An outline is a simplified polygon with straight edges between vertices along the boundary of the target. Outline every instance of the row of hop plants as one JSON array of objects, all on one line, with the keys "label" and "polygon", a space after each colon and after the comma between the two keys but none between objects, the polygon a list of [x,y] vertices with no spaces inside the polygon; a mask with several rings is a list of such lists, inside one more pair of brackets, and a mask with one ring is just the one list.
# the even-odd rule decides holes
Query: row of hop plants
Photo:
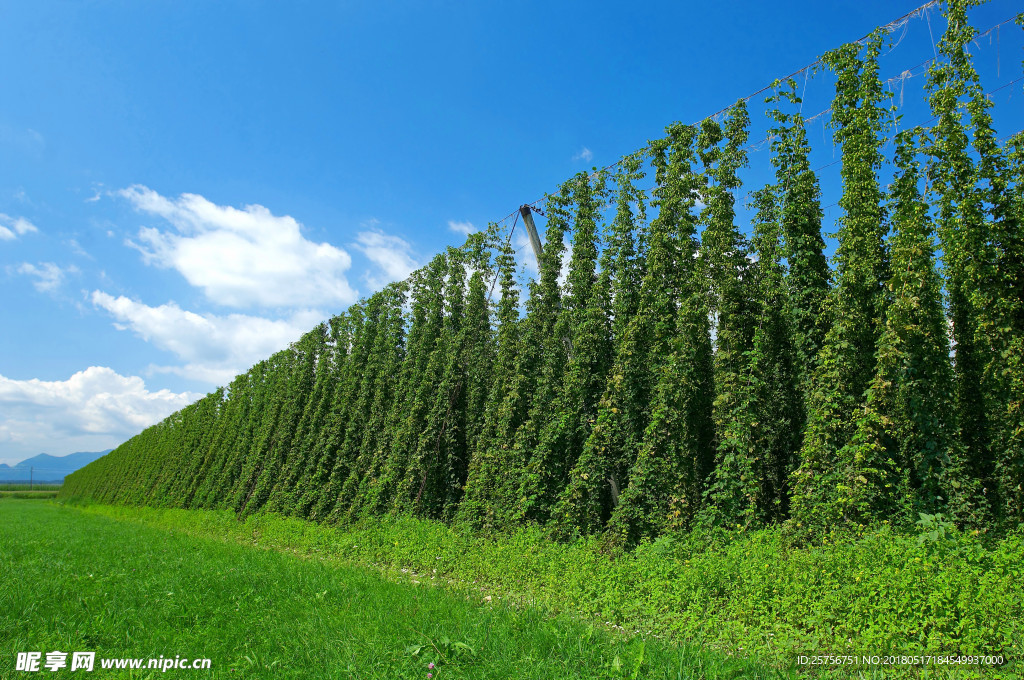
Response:
[{"label": "row of hop plants", "polygon": [[838,246],[829,264],[822,229],[821,194],[794,82],[778,82],[769,98],[774,182],[752,193],[756,217],[747,237],[734,208],[747,160],[749,114],[742,100],[721,121],[669,125],[666,135],[608,170],[576,175],[547,198],[545,238],[537,277],[522,288],[508,234],[495,225],[309,332],[297,342],[67,478],[61,494],[105,502],[275,512],[321,521],[346,522],[368,514],[405,513],[489,531],[531,521],[564,538],[603,533],[612,544],[625,545],[696,526],[753,528],[782,523],[799,537],[887,522],[910,524],[921,513],[944,513],[961,524],[989,531],[1024,522],[1024,365],[1024,135],[1000,142],[967,46],[976,33],[966,19],[971,0],[951,0],[944,6],[947,23],[925,90],[935,124],[892,134],[895,109],[878,75],[885,30],[828,53],[821,62],[836,77],[831,126],[843,157]]}]

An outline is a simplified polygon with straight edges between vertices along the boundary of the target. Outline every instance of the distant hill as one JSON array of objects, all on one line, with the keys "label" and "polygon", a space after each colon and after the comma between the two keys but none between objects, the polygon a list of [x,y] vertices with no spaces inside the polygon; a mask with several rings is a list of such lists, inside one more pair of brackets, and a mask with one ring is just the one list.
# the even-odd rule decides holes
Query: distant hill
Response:
[{"label": "distant hill", "polygon": [[64,477],[110,452],[110,449],[100,452],[78,452],[59,457],[46,454],[40,454],[20,462],[13,466],[0,463],[0,482],[19,481],[29,481],[30,477],[36,482],[43,483],[56,483],[63,482]]}]

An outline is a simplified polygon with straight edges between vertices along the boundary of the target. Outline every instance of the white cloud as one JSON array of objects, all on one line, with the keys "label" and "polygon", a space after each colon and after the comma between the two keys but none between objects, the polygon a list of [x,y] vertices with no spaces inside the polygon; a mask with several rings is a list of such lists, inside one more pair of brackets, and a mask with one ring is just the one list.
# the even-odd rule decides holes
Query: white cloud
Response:
[{"label": "white cloud", "polygon": [[530,240],[525,228],[521,229],[517,229],[515,233],[515,242],[516,258],[518,265],[526,270],[530,276],[536,278],[539,274],[539,265]]},{"label": "white cloud", "polygon": [[44,262],[36,266],[29,263],[23,263],[16,269],[17,273],[35,277],[33,285],[39,292],[55,292],[63,282],[66,273],[79,273],[78,268],[73,265],[64,270],[54,263],[50,262]]},{"label": "white cloud", "polygon": [[128,200],[139,211],[163,218],[175,228],[173,232],[145,226],[138,233],[139,243],[127,242],[142,253],[146,262],[176,270],[214,302],[234,307],[347,306],[358,297],[344,276],[352,260],[346,251],[330,244],[310,242],[302,235],[300,224],[290,216],[276,216],[263,206],[250,204],[242,209],[217,205],[197,194],[183,194],[176,199],[167,198],[144,186],[136,185],[115,193]]},{"label": "white cloud", "polygon": [[567,279],[573,254],[573,250],[571,242],[570,242],[567,236],[564,241],[566,248],[563,254],[560,272],[558,279],[559,285],[564,293],[566,289]]},{"label": "white cloud", "polygon": [[25,129],[15,128],[4,123],[0,123],[0,145],[9,147],[18,153],[25,154],[38,159],[46,149],[46,139],[42,134],[31,128]]},{"label": "white cloud", "polygon": [[38,148],[42,148],[46,146],[46,141],[44,136],[36,130],[29,128],[25,133],[31,145]]},{"label": "white cloud", "polygon": [[76,255],[90,259],[94,260],[95,258],[90,254],[78,243],[77,239],[71,239],[66,243],[72,250]]},{"label": "white cloud", "polygon": [[[0,375],[0,435],[6,455],[22,454],[7,461],[14,462],[43,451],[62,455],[77,450],[100,450],[111,447],[194,401],[203,395],[189,392],[175,393],[165,389],[154,392],[148,390],[142,378],[135,376],[123,376],[108,367],[92,366],[62,381],[16,380]],[[65,451],[54,451],[55,441]]]},{"label": "white cloud", "polygon": [[703,210],[707,205],[707,201],[706,203],[707,196],[702,192],[698,189],[692,189],[692,194],[695,208],[699,210]]},{"label": "white cloud", "polygon": [[357,236],[357,242],[355,246],[373,263],[380,269],[383,275],[368,273],[365,276],[367,283],[373,288],[380,288],[391,282],[404,279],[419,266],[411,255],[411,245],[399,237],[375,230],[360,232]]},{"label": "white cloud", "polygon": [[227,384],[235,376],[259,361],[284,348],[320,323],[326,316],[317,310],[302,310],[294,312],[289,318],[278,320],[240,314],[225,315],[199,314],[182,309],[173,302],[155,307],[122,296],[116,297],[98,290],[91,293],[91,302],[110,313],[117,321],[114,325],[121,330],[130,330],[147,342],[172,353],[186,363],[181,367],[153,367],[155,372],[167,372],[217,385]]},{"label": "white cloud", "polygon": [[[514,234],[514,245],[516,253],[516,260],[519,267],[523,269],[528,277],[538,279],[540,274],[538,261],[526,230],[517,228]],[[562,255],[562,264],[558,280],[560,286],[564,287],[566,283],[573,252],[572,244],[567,234],[562,238],[565,249]],[[539,237],[543,245],[545,235],[543,233]]]},{"label": "white cloud", "polygon": [[448,226],[451,231],[462,234],[467,236],[472,233],[478,231],[476,227],[471,222],[449,221]]},{"label": "white cloud", "polygon": [[573,156],[573,161],[577,161],[582,160],[586,162],[590,162],[593,157],[593,153],[588,147],[583,147],[578,153]]},{"label": "white cloud", "polygon": [[21,217],[12,217],[6,214],[0,213],[0,240],[12,240],[21,235],[32,232],[38,232],[38,228],[25,218]]}]

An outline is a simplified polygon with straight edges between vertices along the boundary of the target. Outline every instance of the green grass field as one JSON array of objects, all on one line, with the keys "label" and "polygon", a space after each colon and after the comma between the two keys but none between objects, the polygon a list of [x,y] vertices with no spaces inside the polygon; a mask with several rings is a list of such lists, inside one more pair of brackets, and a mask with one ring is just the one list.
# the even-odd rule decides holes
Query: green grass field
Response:
[{"label": "green grass field", "polygon": [[[776,678],[788,675],[740,661],[637,637],[632,639],[566,616],[551,616],[536,608],[511,606],[424,583],[394,582],[373,571],[212,538],[204,538],[47,502],[0,498],[0,678],[35,677],[14,671],[17,652],[62,652],[95,651],[95,672],[42,671],[42,677],[153,678],[407,678],[443,680],[449,678]],[[100,659],[176,657],[211,658],[210,670],[100,670]]]},{"label": "green grass field", "polygon": [[26,490],[0,490],[0,498],[5,497],[20,499],[48,499],[55,498],[58,492],[54,490]]},{"label": "green grass field", "polygon": [[[1024,532],[998,539],[926,523],[915,533],[883,527],[856,535],[837,535],[820,545],[791,546],[778,529],[720,535],[695,533],[645,544],[631,552],[610,554],[597,538],[569,543],[552,542],[542,528],[527,525],[512,533],[485,536],[433,521],[408,517],[366,518],[346,526],[330,526],[264,512],[240,519],[231,511],[88,504],[81,511],[166,530],[372,568],[398,581],[428,580],[477,599],[484,593],[498,600],[574,616],[627,631],[695,645],[723,656],[755,658],[776,668],[798,670],[824,677],[822,669],[799,664],[799,656],[848,655],[876,657],[980,657],[972,666],[917,661],[894,668],[861,663],[831,668],[831,676],[848,677],[1009,678],[1017,678],[1024,620]],[[1003,658],[1002,666],[980,662],[982,656]]]},{"label": "green grass field", "polygon": [[11,484],[0,484],[0,491],[51,491],[55,492],[60,490],[63,486],[60,484],[31,484],[27,483]]}]

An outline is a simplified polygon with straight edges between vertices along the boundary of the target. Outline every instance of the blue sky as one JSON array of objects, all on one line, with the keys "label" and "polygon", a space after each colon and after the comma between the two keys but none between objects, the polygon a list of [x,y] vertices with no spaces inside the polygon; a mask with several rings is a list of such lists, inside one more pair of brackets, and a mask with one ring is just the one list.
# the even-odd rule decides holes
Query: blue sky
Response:
[{"label": "blue sky", "polygon": [[[918,6],[920,0],[652,2],[639,6],[602,2],[238,2],[0,1],[0,282],[0,463],[40,454],[107,449],[221,384],[388,281],[400,278],[444,247],[546,193],[579,170],[611,163],[658,136],[671,121],[694,122]],[[978,42],[976,60],[995,102],[1000,134],[1022,128],[1021,28],[1006,24]],[[923,68],[944,23],[935,9],[896,32],[899,43],[882,63],[893,95],[905,97],[906,122],[923,122]],[[800,81],[807,117],[828,108],[833,81],[823,74]],[[975,26],[984,30],[1021,10],[1019,0],[995,0],[971,14]],[[819,166],[835,158],[825,116],[809,126]],[[752,152],[748,189],[767,180],[768,150]],[[822,168],[826,205],[836,202],[838,165]],[[754,141],[764,135],[763,96],[751,101]]]}]

